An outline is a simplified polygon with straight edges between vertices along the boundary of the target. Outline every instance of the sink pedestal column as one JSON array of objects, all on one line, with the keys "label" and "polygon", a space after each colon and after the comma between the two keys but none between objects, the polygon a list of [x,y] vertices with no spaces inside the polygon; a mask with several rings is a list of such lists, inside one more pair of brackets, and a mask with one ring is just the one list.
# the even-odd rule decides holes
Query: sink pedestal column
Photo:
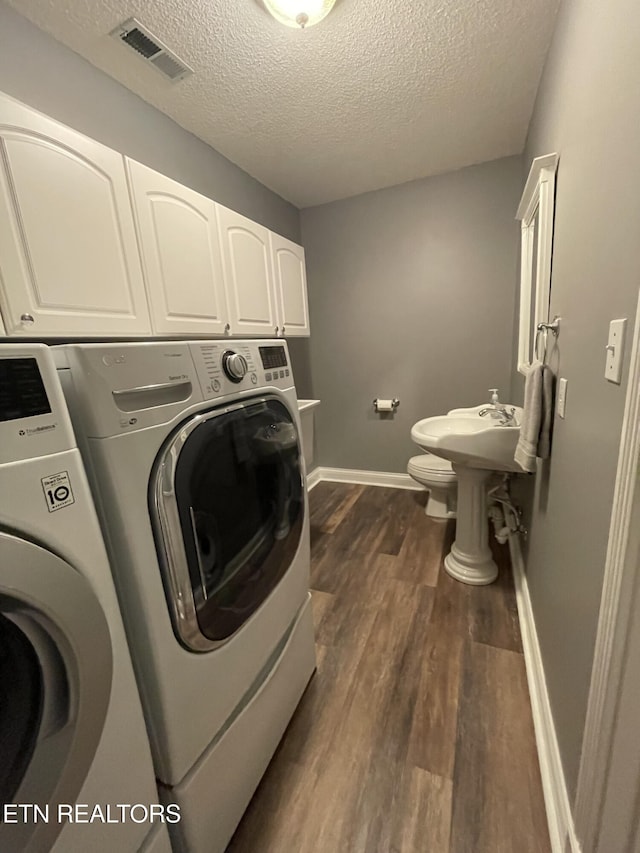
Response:
[{"label": "sink pedestal column", "polygon": [[492,557],[488,542],[488,522],[486,492],[486,484],[493,472],[488,470],[472,468],[454,463],[453,467],[458,479],[458,497],[456,539],[444,561],[445,570],[454,578],[467,584],[482,585],[492,583],[498,575],[498,568]]}]

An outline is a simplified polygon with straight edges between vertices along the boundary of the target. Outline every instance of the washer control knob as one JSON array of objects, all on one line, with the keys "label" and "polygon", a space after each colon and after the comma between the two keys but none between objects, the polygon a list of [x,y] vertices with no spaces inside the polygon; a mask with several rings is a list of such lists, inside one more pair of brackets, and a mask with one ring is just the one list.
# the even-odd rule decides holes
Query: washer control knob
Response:
[{"label": "washer control knob", "polygon": [[223,354],[222,361],[222,366],[225,373],[230,380],[236,383],[240,383],[248,371],[248,365],[246,360],[241,354],[231,351],[227,351]]}]

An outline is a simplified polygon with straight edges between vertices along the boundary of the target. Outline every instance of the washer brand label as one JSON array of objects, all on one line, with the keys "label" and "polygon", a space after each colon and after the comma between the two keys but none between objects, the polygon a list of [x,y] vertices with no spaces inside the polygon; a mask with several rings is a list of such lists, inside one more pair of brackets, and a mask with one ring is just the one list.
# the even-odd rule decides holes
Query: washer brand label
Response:
[{"label": "washer brand label", "polygon": [[36,435],[53,430],[57,427],[56,423],[52,424],[44,425],[32,428],[23,429],[19,430],[19,435],[23,436],[27,436]]},{"label": "washer brand label", "polygon": [[64,471],[41,479],[43,489],[49,512],[53,512],[75,503],[75,499],[72,490],[69,477],[68,472]]}]

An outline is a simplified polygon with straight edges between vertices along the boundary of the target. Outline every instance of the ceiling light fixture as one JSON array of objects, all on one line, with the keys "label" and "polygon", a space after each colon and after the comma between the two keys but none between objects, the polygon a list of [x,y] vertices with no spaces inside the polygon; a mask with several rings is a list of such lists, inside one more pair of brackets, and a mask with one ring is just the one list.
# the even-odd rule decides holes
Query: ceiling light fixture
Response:
[{"label": "ceiling light fixture", "polygon": [[263,0],[264,5],[268,12],[279,22],[290,27],[305,29],[318,23],[326,17],[335,4],[336,0]]}]

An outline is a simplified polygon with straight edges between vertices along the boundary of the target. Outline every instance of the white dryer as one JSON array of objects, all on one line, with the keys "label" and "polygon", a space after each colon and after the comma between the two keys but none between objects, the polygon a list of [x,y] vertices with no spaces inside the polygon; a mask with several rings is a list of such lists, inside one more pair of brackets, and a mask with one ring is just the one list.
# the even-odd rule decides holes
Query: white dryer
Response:
[{"label": "white dryer", "polygon": [[56,351],[59,373],[86,461],[109,549],[150,735],[161,797],[181,806],[182,821],[170,829],[175,848],[192,853],[223,851],[252,795],[316,666],[309,593],[309,527],[296,395],[285,341],[207,341],[69,345]]},{"label": "white dryer", "polygon": [[[0,850],[16,853],[41,853],[52,849],[58,853],[133,853],[139,850],[167,853],[171,850],[166,827],[158,822],[158,798],[143,716],[110,570],[94,506],[51,354],[45,345],[14,343],[0,346],[0,790],[3,819],[0,823]],[[149,819],[137,821],[117,806],[145,806]],[[152,822],[150,805],[156,804],[156,817]],[[133,817],[144,818],[144,812],[138,808]]]}]

